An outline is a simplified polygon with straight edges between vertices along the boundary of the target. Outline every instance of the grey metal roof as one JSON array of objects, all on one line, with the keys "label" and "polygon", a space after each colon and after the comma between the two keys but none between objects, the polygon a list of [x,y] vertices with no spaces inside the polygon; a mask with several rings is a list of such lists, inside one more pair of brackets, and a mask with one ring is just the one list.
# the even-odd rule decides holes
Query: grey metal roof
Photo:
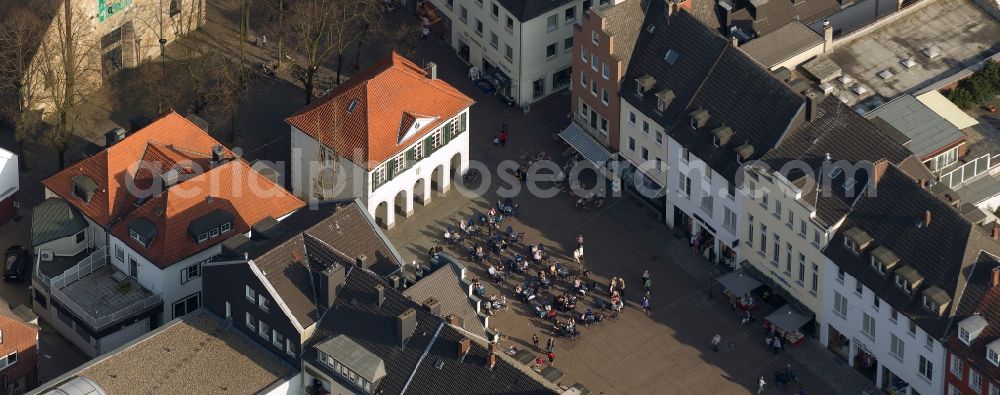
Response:
[{"label": "grey metal roof", "polygon": [[762,37],[754,39],[739,47],[750,56],[765,67],[769,68],[804,52],[818,45],[822,44],[823,40],[818,34],[811,30],[800,22],[795,20]]},{"label": "grey metal roof", "polygon": [[341,334],[330,339],[317,344],[316,348],[334,359],[370,382],[376,382],[386,375],[385,363],[382,359],[358,344],[345,335]]},{"label": "grey metal roof", "polygon": [[936,113],[911,95],[907,94],[893,100],[863,115],[867,118],[879,117],[900,131],[912,140],[907,147],[922,159],[928,159],[927,156],[951,145],[966,137],[963,133],[951,123]]},{"label": "grey metal roof", "polygon": [[33,209],[32,216],[31,239],[34,246],[64,237],[73,235],[87,228],[88,223],[78,209],[61,198],[51,197],[42,202]]},{"label": "grey metal roof", "polygon": [[610,152],[603,146],[595,140],[574,122],[572,122],[558,135],[577,151],[587,160],[598,166],[603,166],[612,156]]}]

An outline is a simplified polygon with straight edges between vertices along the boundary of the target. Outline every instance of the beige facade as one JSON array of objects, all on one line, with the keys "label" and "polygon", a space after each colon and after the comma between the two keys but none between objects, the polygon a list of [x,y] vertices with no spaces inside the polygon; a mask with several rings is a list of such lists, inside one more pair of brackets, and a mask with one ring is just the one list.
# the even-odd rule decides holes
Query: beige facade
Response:
[{"label": "beige facade", "polygon": [[82,90],[101,86],[106,79],[122,69],[135,67],[145,61],[158,57],[161,53],[161,42],[168,44],[178,37],[193,31],[205,23],[205,0],[69,0],[71,19],[67,18],[65,4],[59,0],[41,0],[28,7],[43,21],[48,22],[48,27],[38,43],[34,58],[34,76],[25,76],[44,83],[32,84],[41,90],[36,106],[43,110],[50,106],[50,88],[59,86],[57,79],[62,79],[67,74],[54,69],[61,67],[61,49],[67,19],[69,20],[79,60],[72,68]]},{"label": "beige facade", "polygon": [[747,167],[744,185],[747,195],[743,200],[743,211],[741,256],[746,262],[766,275],[814,313],[818,322],[822,322],[822,302],[825,259],[821,251],[836,228],[828,229],[816,221],[816,209],[802,199],[803,191],[794,185],[778,172],[763,171],[755,167]]}]

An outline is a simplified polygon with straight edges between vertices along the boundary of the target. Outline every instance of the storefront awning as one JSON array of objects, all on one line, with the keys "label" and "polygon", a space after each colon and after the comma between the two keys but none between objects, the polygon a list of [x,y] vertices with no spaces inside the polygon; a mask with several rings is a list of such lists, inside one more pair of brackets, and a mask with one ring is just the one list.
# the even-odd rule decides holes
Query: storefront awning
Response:
[{"label": "storefront awning", "polygon": [[612,158],[612,154],[603,146],[587,133],[575,122],[571,122],[569,126],[558,134],[561,138],[588,161],[598,168],[602,168]]},{"label": "storefront awning", "polygon": [[791,305],[786,304],[764,319],[776,326],[783,331],[787,332],[791,332],[799,329],[813,318],[811,315],[805,315],[795,309]]},{"label": "storefront awning", "polygon": [[750,291],[763,285],[762,283],[754,278],[744,269],[739,269],[717,278],[717,281],[733,294],[737,296],[741,296]]}]

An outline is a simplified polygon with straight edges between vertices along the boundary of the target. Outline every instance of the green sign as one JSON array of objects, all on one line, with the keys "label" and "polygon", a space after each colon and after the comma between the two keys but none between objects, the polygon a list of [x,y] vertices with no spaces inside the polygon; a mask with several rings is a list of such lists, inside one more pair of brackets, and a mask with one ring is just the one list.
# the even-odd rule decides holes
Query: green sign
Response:
[{"label": "green sign", "polygon": [[133,0],[98,0],[98,5],[99,9],[98,16],[99,21],[102,22],[112,15],[119,12],[132,5]]}]

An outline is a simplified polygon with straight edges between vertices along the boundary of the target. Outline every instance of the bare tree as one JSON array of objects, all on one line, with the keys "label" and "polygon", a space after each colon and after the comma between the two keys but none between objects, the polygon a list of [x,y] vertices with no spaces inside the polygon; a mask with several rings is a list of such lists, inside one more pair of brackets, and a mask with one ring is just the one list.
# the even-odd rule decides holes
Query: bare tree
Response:
[{"label": "bare tree", "polygon": [[377,1],[373,0],[299,0],[293,6],[289,18],[292,23],[290,37],[296,44],[299,51],[304,57],[302,68],[295,76],[304,86],[306,103],[311,102],[314,92],[316,75],[320,67],[333,57],[337,57],[337,76],[335,84],[339,84],[344,56],[359,37],[357,29],[362,28],[366,22],[376,20],[378,12]]},{"label": "bare tree", "polygon": [[86,114],[83,108],[91,94],[97,91],[101,82],[101,66],[99,42],[95,38],[90,24],[73,22],[77,15],[87,15],[75,6],[76,2],[62,1],[62,11],[56,14],[52,21],[50,33],[43,38],[38,60],[40,69],[45,79],[45,88],[46,98],[52,107],[51,121],[53,125],[49,133],[49,141],[57,150],[60,169],[65,166],[65,155],[77,124]]},{"label": "bare tree", "polygon": [[26,8],[15,7],[11,11],[8,21],[0,25],[0,61],[0,91],[4,92],[0,97],[0,110],[13,126],[22,164],[27,167],[26,160],[22,146],[36,136],[39,117],[32,111],[38,107],[44,82],[37,63],[34,59],[39,43],[39,39],[44,33],[46,27],[36,13]]}]

